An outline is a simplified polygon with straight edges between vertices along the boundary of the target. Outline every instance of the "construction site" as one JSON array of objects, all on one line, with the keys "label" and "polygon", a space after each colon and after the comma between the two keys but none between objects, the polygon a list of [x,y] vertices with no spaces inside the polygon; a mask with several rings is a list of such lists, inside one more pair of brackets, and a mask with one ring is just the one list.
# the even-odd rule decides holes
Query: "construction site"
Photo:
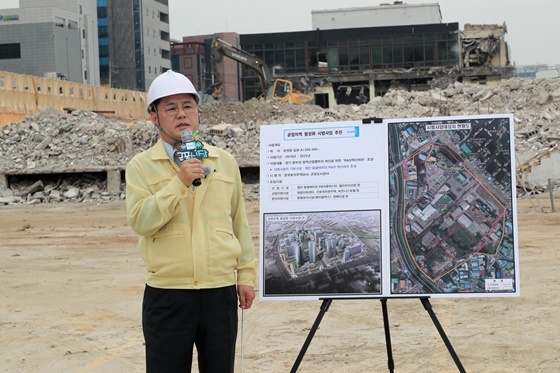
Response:
[{"label": "construction site", "polygon": [[[375,55],[388,35],[405,42],[413,27],[385,24],[379,40],[366,47],[368,53],[341,55],[337,37],[349,40],[348,22],[357,25],[355,15],[345,20],[344,12],[317,11],[313,15],[317,30],[301,32],[233,36],[229,33],[186,37],[180,42],[171,43],[169,52],[181,61],[174,69],[192,78],[201,93],[199,139],[233,153],[240,167],[249,222],[257,255],[259,246],[260,127],[269,125],[354,121],[370,118],[419,118],[499,114],[514,115],[516,201],[521,275],[521,298],[436,299],[432,304],[466,370],[474,372],[557,372],[560,367],[558,351],[560,291],[556,260],[560,255],[560,78],[524,79],[517,77],[507,54],[506,25],[466,25],[461,31],[457,23],[443,24],[432,3],[423,17],[435,23],[415,26],[414,33],[459,35],[437,45],[447,52],[430,49],[431,43],[423,36],[423,51],[389,64],[384,54]],[[67,79],[0,71],[0,200],[2,240],[0,254],[5,265],[0,275],[2,307],[0,311],[0,366],[7,372],[132,372],[144,370],[144,343],[141,324],[141,303],[146,271],[137,249],[137,237],[127,223],[125,207],[125,167],[134,155],[154,145],[160,136],[146,112],[146,93],[140,89],[110,88],[111,84],[93,85]],[[374,300],[334,301],[301,366],[300,372],[359,372],[387,370],[387,358],[380,304]],[[273,373],[290,371],[321,304],[313,301],[283,301],[281,310],[277,302],[257,299],[252,308],[243,314],[243,330],[239,336],[235,371]],[[412,298],[389,301],[395,363],[398,372],[455,372],[453,361],[420,303]],[[291,69],[271,63],[266,37],[303,43],[307,59]],[[208,66],[212,76],[191,70],[196,66]],[[183,64],[187,55],[203,64]],[[361,25],[358,35],[371,33],[367,25]],[[457,46],[461,53],[446,53]]]},{"label": "construction site", "polygon": [[[5,265],[0,276],[3,285],[0,329],[2,333],[0,360],[5,371],[76,372],[131,372],[144,370],[144,347],[141,326],[141,301],[145,278],[144,267],[137,249],[137,236],[129,227],[126,218],[122,180],[110,186],[109,169],[119,170],[130,154],[154,141],[156,135],[151,124],[116,120],[88,111],[54,112],[47,109],[20,122],[2,127],[2,160],[9,164],[9,170],[28,167],[26,173],[7,171],[8,186],[3,188],[1,256]],[[557,322],[560,297],[555,258],[560,257],[559,236],[558,191],[554,188],[555,211],[548,193],[524,194],[517,198],[521,285],[521,298],[439,299],[431,302],[465,369],[480,372],[555,372],[560,365],[554,341],[560,331]],[[384,371],[387,365],[381,307],[376,300],[333,301],[300,367],[301,372],[351,372]],[[253,308],[244,313],[244,327],[237,352],[237,371],[278,373],[290,370],[319,310],[320,302],[310,301],[261,301],[256,299]],[[319,109],[301,113],[300,106],[284,103],[274,104],[252,100],[244,103],[208,104],[203,111],[208,120],[219,122],[228,115],[232,124],[219,125],[208,139],[236,151],[243,169],[254,165],[252,157],[258,145],[258,127],[270,123],[351,118],[357,115],[390,115],[402,111],[407,94],[401,92],[380,101],[373,107],[348,107],[333,113]],[[399,371],[455,372],[452,360],[421,304],[416,299],[389,300],[389,316],[395,365]],[[255,247],[259,246],[259,180],[246,173],[244,178],[247,213]],[[520,144],[528,151],[549,146],[545,137],[530,132],[536,124],[525,127],[519,122]],[[555,127],[546,124],[535,114],[546,134],[552,134]],[[430,105],[421,110],[437,114],[439,107]],[[550,158],[540,158],[542,166],[554,159],[555,151]],[[488,110],[488,105],[480,105],[475,112]],[[50,145],[41,151],[38,145],[44,141]],[[541,166],[527,162],[533,170],[528,175]],[[203,124],[209,133],[214,126]],[[242,131],[244,135],[236,138],[233,134]]]},{"label": "construction site", "polygon": [[[0,172],[3,203],[36,203],[50,201],[49,195],[42,195],[44,187],[29,189],[30,185],[63,177],[78,179],[80,175],[97,184],[105,199],[124,198],[123,172],[126,165],[133,155],[152,145],[157,138],[157,133],[145,113],[145,93],[83,86],[78,84],[1,72],[0,106],[3,114]],[[558,162],[560,83],[560,79],[546,79],[536,80],[512,78],[492,86],[456,82],[422,91],[411,91],[398,87],[361,105],[339,105],[334,109],[273,99],[255,98],[245,102],[212,100],[201,106],[201,139],[225,148],[237,157],[249,185],[258,179],[259,157],[259,126],[268,124],[297,123],[356,120],[373,117],[386,118],[410,118],[513,113],[515,118],[516,171],[518,194],[528,196],[550,190],[557,190],[560,173]],[[63,196],[70,184],[46,189]]]},{"label": "construction site", "polygon": [[[141,116],[127,115],[119,116],[93,106],[87,111],[65,101],[66,110],[50,106],[12,123],[5,123],[0,130],[2,235],[5,239],[0,247],[6,267],[1,278],[5,286],[2,331],[4,335],[2,365],[9,371],[137,371],[143,368],[143,349],[139,316],[144,271],[136,249],[136,236],[125,221],[124,166],[133,155],[156,142],[158,135],[152,123]],[[234,153],[242,170],[247,206],[255,247],[259,246],[259,127],[271,124],[359,120],[372,117],[389,118],[514,113],[518,214],[521,261],[521,299],[437,300],[433,304],[464,365],[474,372],[554,372],[560,364],[551,343],[560,331],[553,321],[558,315],[558,283],[552,258],[558,257],[559,159],[560,79],[525,80],[513,78],[491,87],[456,82],[445,87],[416,92],[395,88],[363,105],[338,105],[336,109],[256,98],[243,102],[212,102],[201,105],[201,139]],[[370,316],[378,311],[377,303],[353,301],[333,305],[323,324],[327,334],[319,333],[302,366],[301,372],[323,371],[364,372],[376,366],[381,371],[385,365],[381,318]],[[319,305],[313,302],[293,301],[283,305],[292,311],[278,313],[276,302],[258,301],[247,314],[243,355],[239,350],[238,364],[244,363],[246,371],[273,372],[289,371]],[[453,364],[419,303],[403,300],[390,305],[396,359],[404,371],[449,372]],[[483,321],[489,317],[493,320],[490,335]],[[332,366],[344,360],[344,367],[333,370]],[[298,313],[297,322],[289,314]],[[15,102],[4,98],[1,103]]]}]

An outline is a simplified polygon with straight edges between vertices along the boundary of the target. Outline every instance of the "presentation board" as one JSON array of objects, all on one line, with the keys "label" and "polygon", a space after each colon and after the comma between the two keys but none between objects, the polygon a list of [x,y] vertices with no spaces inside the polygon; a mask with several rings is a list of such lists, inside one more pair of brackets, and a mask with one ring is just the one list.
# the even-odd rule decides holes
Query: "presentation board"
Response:
[{"label": "presentation board", "polygon": [[456,297],[519,296],[519,275],[515,194],[515,171],[512,115],[486,115],[480,116],[445,117],[271,125],[260,126],[260,299],[310,299],[413,296]]}]

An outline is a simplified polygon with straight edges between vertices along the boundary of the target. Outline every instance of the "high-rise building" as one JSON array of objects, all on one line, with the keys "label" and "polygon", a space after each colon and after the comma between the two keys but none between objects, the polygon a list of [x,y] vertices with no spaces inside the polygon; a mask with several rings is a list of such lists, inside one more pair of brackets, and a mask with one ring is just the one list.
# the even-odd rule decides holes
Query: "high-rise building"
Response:
[{"label": "high-rise building", "polygon": [[289,233],[287,236],[288,242],[291,243],[295,242],[295,235],[293,233]]},{"label": "high-rise building", "polygon": [[287,254],[287,258],[289,259],[293,258],[296,254],[295,255],[296,245],[297,244],[293,243],[286,246]]},{"label": "high-rise building", "polygon": [[300,245],[299,244],[295,244],[295,263],[296,267],[301,267],[302,263],[302,250]]},{"label": "high-rise building", "polygon": [[326,257],[329,258],[329,259],[334,257],[335,255],[335,248],[333,248],[333,245],[331,240],[330,239],[325,241],[326,245],[326,249],[325,247],[326,253]]},{"label": "high-rise building", "polygon": [[311,263],[315,263],[316,261],[316,246],[314,241],[310,241],[308,242],[309,256],[309,262]]},{"label": "high-rise building", "polygon": [[0,9],[0,70],[23,74],[62,79],[92,85],[100,85],[99,72],[97,35],[97,18],[94,0],[20,0],[20,8],[8,9]]},{"label": "high-rise building", "polygon": [[155,77],[171,68],[168,0],[137,0],[127,1],[97,0],[97,12],[99,20],[99,52],[101,84],[115,88],[146,91]]}]

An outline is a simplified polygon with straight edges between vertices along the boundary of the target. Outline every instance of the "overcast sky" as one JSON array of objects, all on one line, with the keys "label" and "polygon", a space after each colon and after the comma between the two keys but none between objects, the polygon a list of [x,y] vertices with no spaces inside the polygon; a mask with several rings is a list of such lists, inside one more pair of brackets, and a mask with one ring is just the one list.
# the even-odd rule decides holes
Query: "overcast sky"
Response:
[{"label": "overcast sky", "polygon": [[[209,34],[220,32],[236,32],[241,34],[268,33],[292,31],[306,31],[311,29],[311,10],[317,10],[374,6],[384,3],[393,3],[393,0],[290,0],[268,1],[228,0],[208,0],[195,2],[191,0],[169,0],[170,26],[171,38],[181,40],[183,36]],[[437,1],[423,0],[403,0],[409,4],[439,3],[444,23],[458,22],[461,30],[465,23],[478,24],[501,24],[506,23],[508,31],[506,39],[510,46],[512,61],[518,66],[530,64],[546,64],[553,65],[560,64],[560,48],[558,44],[558,25],[560,21],[560,0],[441,0]],[[20,0],[0,0],[0,8],[9,8],[18,7]]]}]

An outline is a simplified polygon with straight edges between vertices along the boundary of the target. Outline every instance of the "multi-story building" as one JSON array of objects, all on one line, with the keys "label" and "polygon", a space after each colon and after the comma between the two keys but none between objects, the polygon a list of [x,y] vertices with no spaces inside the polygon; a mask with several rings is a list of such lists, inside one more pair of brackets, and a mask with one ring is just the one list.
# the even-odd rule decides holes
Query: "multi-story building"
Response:
[{"label": "multi-story building", "polygon": [[[394,3],[374,7],[354,8],[312,12],[314,29],[310,31],[240,35],[237,43],[229,43],[263,60],[272,72],[272,81],[277,78],[288,79],[294,83],[296,89],[312,95],[316,104],[325,107],[332,107],[338,104],[364,103],[396,86],[412,90],[422,90],[456,81],[491,84],[513,76],[514,68],[510,65],[508,47],[504,38],[506,26],[482,25],[461,32],[458,23],[442,23],[441,11],[438,4],[408,5],[399,0]],[[246,65],[240,66],[241,74],[235,83],[230,82],[228,97],[244,100],[259,96],[263,93],[262,77],[253,69]],[[205,75],[210,69],[211,59],[206,58]],[[235,94],[236,88],[234,84],[239,84],[239,94]],[[227,77],[226,72],[219,73]]]},{"label": "multi-story building", "polygon": [[[459,30],[458,23],[406,26],[393,26],[295,32],[264,34],[241,35],[241,48],[264,59],[269,66],[274,66],[275,76],[289,79],[297,83],[300,90],[313,93],[316,102],[326,107],[334,103],[343,104],[366,102],[375,96],[384,95],[395,81],[399,81],[411,88],[428,88],[433,75],[430,70],[435,67],[448,68],[460,65],[459,42]],[[243,70],[243,97],[246,99],[260,95],[261,86],[257,75],[247,69]]]},{"label": "multi-story building", "polygon": [[[458,23],[436,23],[430,24],[334,29],[268,34],[240,35],[241,48],[265,60],[267,66],[274,66],[276,77],[288,79],[299,85],[298,90],[313,94],[315,103],[327,108],[339,104],[356,104],[368,102],[374,97],[384,95],[392,86],[412,90],[422,90],[456,81],[467,83],[495,84],[514,75],[514,67],[510,65],[508,46],[504,39],[506,26],[482,25],[474,32],[468,29],[464,32],[460,32]],[[247,68],[243,70],[243,97],[247,99],[259,95],[261,90],[259,77]]]},{"label": "multi-story building", "polygon": [[115,88],[145,91],[156,77],[163,72],[171,68],[171,62],[168,0],[141,0],[126,1],[97,0],[97,13],[99,17],[99,49],[101,84]]},{"label": "multi-story building", "polygon": [[20,8],[8,9],[0,9],[0,70],[30,75],[57,78],[92,85],[99,85],[99,71],[97,33],[97,18],[94,0],[20,0]]},{"label": "multi-story building", "polygon": [[211,79],[208,79],[206,69],[205,57],[207,48],[203,42],[185,42],[171,41],[171,67],[173,71],[180,72],[189,78],[197,90],[204,93],[207,89],[211,91]]},{"label": "multi-story building", "polygon": [[[214,39],[218,38],[234,46],[239,46],[240,39],[237,33],[228,32],[214,34],[183,37],[182,42],[172,42],[171,46],[172,62],[172,67],[174,71],[180,72],[188,77],[199,91],[208,94],[212,94],[213,88],[216,81],[216,75],[212,63],[211,52],[212,48],[211,44]],[[235,61],[224,57],[222,64],[223,71],[219,72],[222,79],[221,83],[221,87],[226,97],[238,100],[242,100],[242,96],[241,87],[239,83],[241,79],[241,66]]]}]

